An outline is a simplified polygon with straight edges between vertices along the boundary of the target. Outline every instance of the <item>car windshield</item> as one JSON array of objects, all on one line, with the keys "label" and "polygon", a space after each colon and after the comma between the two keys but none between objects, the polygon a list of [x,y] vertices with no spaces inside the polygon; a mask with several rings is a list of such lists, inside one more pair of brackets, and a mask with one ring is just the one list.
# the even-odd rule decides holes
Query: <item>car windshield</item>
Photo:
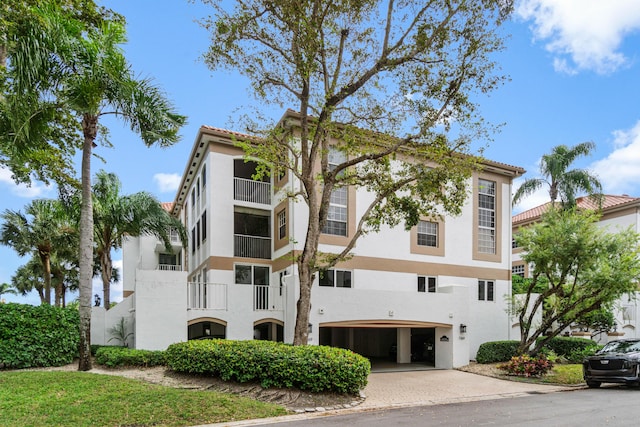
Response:
[{"label": "car windshield", "polygon": [[600,353],[625,353],[636,352],[640,351],[640,341],[615,341],[609,343],[604,346]]}]

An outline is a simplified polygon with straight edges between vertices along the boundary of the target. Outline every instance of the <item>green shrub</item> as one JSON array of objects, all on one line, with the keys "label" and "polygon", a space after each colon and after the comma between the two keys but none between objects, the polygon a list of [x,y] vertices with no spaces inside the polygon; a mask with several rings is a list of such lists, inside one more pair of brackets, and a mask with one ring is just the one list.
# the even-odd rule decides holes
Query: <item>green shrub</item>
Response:
[{"label": "green shrub", "polygon": [[77,310],[55,307],[48,305],[35,306],[12,303],[0,304],[0,367],[7,368],[21,368],[59,366],[71,363],[78,353],[79,341],[79,315]]},{"label": "green shrub", "polygon": [[522,355],[518,356],[514,356],[506,363],[498,365],[498,368],[506,371],[510,375],[526,377],[541,377],[550,371],[553,367],[553,363],[543,355],[541,355],[534,357],[527,355]]},{"label": "green shrub", "polygon": [[224,380],[232,380],[240,382],[258,381],[264,388],[271,387],[297,388],[316,392],[327,391],[355,394],[366,385],[370,369],[369,360],[349,350],[325,346],[296,346],[268,341],[236,341],[217,339],[215,340],[195,340],[171,345],[167,350],[167,364],[171,369],[180,372],[210,375],[217,376]]},{"label": "green shrub", "polygon": [[118,347],[120,348],[121,346],[108,345],[92,344],[90,346],[90,351],[92,356],[96,356],[97,351],[101,348],[104,347]]},{"label": "green shrub", "polygon": [[566,358],[575,351],[582,351],[588,348],[597,346],[597,344],[591,339],[575,337],[565,337],[559,336],[553,338],[545,344],[545,347],[553,351],[559,356]]},{"label": "green shrub", "polygon": [[512,341],[498,341],[488,342],[481,344],[476,355],[476,361],[481,364],[500,362],[508,362],[512,357],[516,356],[519,343],[519,341]]},{"label": "green shrub", "polygon": [[125,347],[103,346],[96,350],[96,363],[110,367],[130,366],[147,367],[165,365],[166,356],[164,351],[152,351],[148,350],[130,349]]},{"label": "green shrub", "polygon": [[579,350],[575,350],[565,357],[568,363],[578,364],[583,362],[585,358],[593,355],[603,347],[602,345],[595,345]]}]

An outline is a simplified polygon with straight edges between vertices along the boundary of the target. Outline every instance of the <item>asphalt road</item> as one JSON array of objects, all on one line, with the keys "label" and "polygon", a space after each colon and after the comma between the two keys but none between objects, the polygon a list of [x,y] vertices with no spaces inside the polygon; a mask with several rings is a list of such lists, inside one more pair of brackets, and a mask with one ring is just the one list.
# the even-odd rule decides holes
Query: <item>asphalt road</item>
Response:
[{"label": "asphalt road", "polygon": [[442,405],[422,406],[388,410],[357,412],[345,415],[329,416],[318,415],[307,419],[273,424],[268,425],[285,427],[302,426],[356,426],[377,427],[400,426],[536,426],[579,426],[583,427],[600,426],[632,426],[640,424],[640,389],[632,387],[614,386],[604,386],[600,389],[583,389],[572,391],[543,394],[536,394],[525,397],[511,398]]}]

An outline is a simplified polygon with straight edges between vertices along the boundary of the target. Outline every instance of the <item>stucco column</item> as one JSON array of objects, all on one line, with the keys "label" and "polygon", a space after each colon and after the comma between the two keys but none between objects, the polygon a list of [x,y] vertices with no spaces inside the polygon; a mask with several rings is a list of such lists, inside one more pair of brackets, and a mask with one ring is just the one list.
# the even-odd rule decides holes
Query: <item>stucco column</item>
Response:
[{"label": "stucco column", "polygon": [[397,328],[397,363],[411,363],[411,328]]}]

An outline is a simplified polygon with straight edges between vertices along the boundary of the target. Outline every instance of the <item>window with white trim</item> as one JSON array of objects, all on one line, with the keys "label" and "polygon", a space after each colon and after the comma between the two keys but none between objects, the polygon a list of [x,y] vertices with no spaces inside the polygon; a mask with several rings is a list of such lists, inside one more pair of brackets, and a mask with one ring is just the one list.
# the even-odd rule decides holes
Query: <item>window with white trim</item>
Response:
[{"label": "window with white trim", "polygon": [[277,215],[278,227],[278,231],[279,239],[284,239],[287,235],[286,213],[286,209],[282,209]]},{"label": "window with white trim", "polygon": [[[347,236],[348,204],[348,191],[347,187],[334,188],[331,192],[327,220],[322,233],[343,236]],[[328,154],[329,169],[334,170],[340,164],[346,161],[346,154],[334,148],[331,148]]]},{"label": "window with white trim", "polygon": [[520,276],[524,278],[525,276],[525,266],[522,264],[518,265],[513,265],[512,268],[512,275],[516,275]]},{"label": "window with white trim", "polygon": [[244,264],[237,264],[234,266],[235,280],[235,284],[262,285],[269,285],[270,268],[267,266]]},{"label": "window with white trim", "polygon": [[495,286],[494,281],[486,280],[478,280],[478,300],[483,301],[494,301],[494,292]]},{"label": "window with white trim", "polygon": [[321,270],[318,272],[319,280],[319,286],[328,287],[335,287],[352,288],[352,272],[347,270],[338,270],[330,269],[328,270]]},{"label": "window with white trim", "polygon": [[496,229],[495,225],[496,203],[496,182],[482,179],[479,179],[479,186],[478,190],[479,194],[478,217],[478,253],[496,254]]},{"label": "window with white trim", "polygon": [[429,221],[419,221],[417,225],[417,243],[419,246],[438,247],[438,223]]},{"label": "window with white trim", "polygon": [[418,276],[417,281],[417,291],[422,292],[435,293],[437,288],[437,284],[436,277]]}]

